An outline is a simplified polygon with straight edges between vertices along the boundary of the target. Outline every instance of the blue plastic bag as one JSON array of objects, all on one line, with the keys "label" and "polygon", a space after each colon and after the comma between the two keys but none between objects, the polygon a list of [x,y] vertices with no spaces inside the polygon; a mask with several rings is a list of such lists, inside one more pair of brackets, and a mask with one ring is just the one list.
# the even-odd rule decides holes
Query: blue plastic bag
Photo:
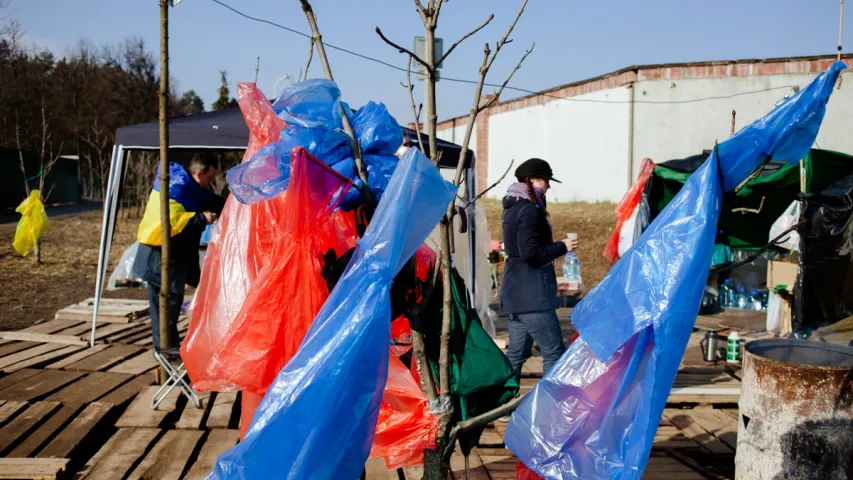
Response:
[{"label": "blue plastic bag", "polygon": [[[276,114],[287,123],[278,141],[265,146],[249,160],[230,169],[226,175],[230,190],[241,203],[250,204],[276,197],[286,190],[289,179],[289,153],[299,145],[355,183],[341,204],[341,209],[350,210],[358,204],[361,181],[357,174],[348,138],[341,130],[341,105],[349,113],[349,106],[340,100],[341,93],[335,83],[327,80],[310,80],[292,85],[283,91],[273,105]],[[362,151],[371,191],[378,202],[382,195],[398,162],[395,152],[403,142],[403,131],[383,104],[370,102],[353,114],[348,113],[357,141]]]},{"label": "blue plastic bag", "polygon": [[844,64],[838,62],[803,90],[719,146],[604,279],[573,311],[573,323],[581,335],[550,372],[541,380],[514,413],[507,428],[506,443],[525,465],[547,479],[638,479],[642,476],[665,403],[696,319],[711,261],[722,192],[734,188],[767,159],[794,161],[804,156],[814,142],[825,112],[825,106]]},{"label": "blue plastic bag", "polygon": [[214,471],[207,477],[217,479],[233,478],[248,479],[274,478],[305,479],[358,478],[370,452],[387,375],[390,338],[390,289],[393,278],[430,233],[455,195],[456,188],[441,178],[437,168],[418,150],[412,147],[402,158],[388,186],[387,191],[357,248],[349,265],[317,316],[298,351],[273,382],[257,411],[244,441],[220,456]]}]

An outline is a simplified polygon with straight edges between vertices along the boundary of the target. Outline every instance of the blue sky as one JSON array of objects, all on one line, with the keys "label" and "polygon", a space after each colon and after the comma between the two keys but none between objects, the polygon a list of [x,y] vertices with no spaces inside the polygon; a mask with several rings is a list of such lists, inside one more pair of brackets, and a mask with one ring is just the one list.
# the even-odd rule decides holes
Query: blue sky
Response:
[{"label": "blue sky", "polygon": [[[510,84],[532,90],[539,90],[599,75],[634,64],[776,57],[836,53],[839,0],[708,0],[585,1],[531,0],[508,45],[502,51],[488,79],[499,84],[534,40],[537,47]],[[215,99],[220,70],[227,70],[233,88],[236,81],[253,81],[257,56],[262,57],[258,84],[270,97],[277,80],[286,74],[297,76],[307,60],[308,40],[288,32],[242,18],[209,0],[184,0],[171,11],[171,70],[181,92],[192,88],[203,97],[208,108]],[[130,36],[144,37],[151,51],[158,52],[159,13],[157,0],[12,0],[9,15],[21,23],[28,42],[48,47],[61,54],[84,38],[98,45],[117,43]],[[377,25],[392,39],[409,48],[413,37],[424,32],[411,0],[312,1],[325,41],[404,67],[407,59],[383,43],[373,31]],[[494,12],[493,23],[459,47],[445,64],[442,75],[475,80],[484,42],[498,40],[522,3],[517,0],[454,0],[444,6],[438,32],[447,47]],[[331,66],[347,102],[356,107],[370,100],[385,102],[401,124],[411,121],[407,91],[399,85],[406,74],[335,51],[329,51]],[[309,30],[298,0],[221,0],[242,11],[305,32]],[[440,119],[464,114],[471,106],[473,85],[439,82],[438,107]],[[315,56],[309,76],[323,75]],[[846,9],[846,25],[853,25],[853,8]],[[503,100],[521,94],[506,91]],[[416,88],[416,99],[422,99],[422,89]],[[852,31],[846,43],[853,45]]]}]

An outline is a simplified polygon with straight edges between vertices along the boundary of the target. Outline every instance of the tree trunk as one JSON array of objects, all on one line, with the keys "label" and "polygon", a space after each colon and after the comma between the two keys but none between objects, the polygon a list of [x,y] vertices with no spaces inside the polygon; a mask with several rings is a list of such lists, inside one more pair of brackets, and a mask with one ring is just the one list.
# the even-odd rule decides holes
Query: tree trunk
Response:
[{"label": "tree trunk", "polygon": [[159,115],[160,141],[160,209],[162,236],[161,256],[161,281],[159,299],[160,348],[164,349],[170,347],[172,340],[169,332],[169,298],[171,290],[171,232],[169,204],[169,184],[170,180],[168,155],[169,141],[168,118],[169,89],[168,56],[168,12],[169,4],[168,0],[160,0],[160,45],[161,49]]}]

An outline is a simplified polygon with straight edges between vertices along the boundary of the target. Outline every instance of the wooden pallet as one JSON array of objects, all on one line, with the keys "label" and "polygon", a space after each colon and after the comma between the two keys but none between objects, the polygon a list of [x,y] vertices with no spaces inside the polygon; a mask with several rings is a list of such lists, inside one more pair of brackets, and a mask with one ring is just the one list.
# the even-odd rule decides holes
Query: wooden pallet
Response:
[{"label": "wooden pallet", "polygon": [[[98,321],[105,323],[126,323],[131,322],[149,314],[149,302],[142,300],[120,299],[114,299],[102,298],[100,304],[98,311]],[[94,299],[90,298],[80,303],[66,307],[56,312],[55,319],[62,320],[91,321],[94,315]]]},{"label": "wooden pallet", "polygon": [[0,458],[0,479],[36,479],[40,480],[57,479],[65,470],[70,460],[65,458],[43,459],[21,458]]}]

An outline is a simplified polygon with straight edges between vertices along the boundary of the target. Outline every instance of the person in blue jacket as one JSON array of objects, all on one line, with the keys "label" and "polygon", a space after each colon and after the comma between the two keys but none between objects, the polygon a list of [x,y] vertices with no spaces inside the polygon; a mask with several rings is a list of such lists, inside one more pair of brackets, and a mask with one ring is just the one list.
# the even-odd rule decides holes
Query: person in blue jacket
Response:
[{"label": "person in blue jacket", "polygon": [[532,353],[532,347],[534,340],[542,353],[544,372],[548,371],[559,359],[566,349],[556,311],[557,305],[557,285],[554,260],[577,248],[577,239],[554,242],[546,204],[545,195],[552,181],[561,183],[553,177],[551,166],[543,159],[533,158],[521,164],[515,172],[518,182],[511,184],[503,201],[502,229],[506,255],[505,267],[500,290],[500,303],[502,311],[508,314],[509,343],[506,355],[519,378],[522,366]]}]

